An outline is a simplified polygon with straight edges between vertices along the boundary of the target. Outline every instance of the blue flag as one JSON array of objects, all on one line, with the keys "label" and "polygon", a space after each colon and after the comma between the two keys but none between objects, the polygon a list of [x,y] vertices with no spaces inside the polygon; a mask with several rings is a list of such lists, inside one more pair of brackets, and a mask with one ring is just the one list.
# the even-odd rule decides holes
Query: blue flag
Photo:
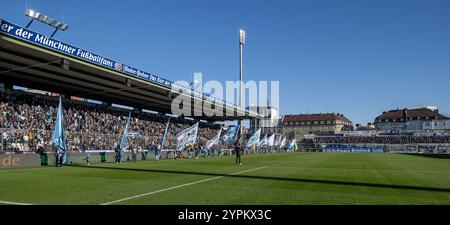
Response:
[{"label": "blue flag", "polygon": [[120,148],[123,153],[125,151],[125,147],[128,134],[128,129],[131,119],[131,111],[129,114],[125,128],[123,132],[120,144]]},{"label": "blue flag", "polygon": [[268,142],[268,135],[266,134],[265,136],[258,144],[259,147],[267,147],[269,143]]},{"label": "blue flag", "polygon": [[55,128],[53,134],[53,142],[57,147],[56,154],[58,154],[58,151],[63,151],[63,158],[62,163],[64,164],[66,163],[67,155],[67,149],[65,137],[64,132],[65,128],[64,127],[64,118],[63,114],[64,114],[63,110],[62,101],[62,97],[60,96],[58,109],[56,119]]},{"label": "blue flag", "polygon": [[160,143],[160,149],[158,150],[162,150],[164,146],[166,138],[167,133],[169,128],[170,120],[171,119],[170,116],[168,121],[164,132]]},{"label": "blue flag", "polygon": [[238,126],[233,126],[228,128],[226,133],[223,138],[224,142],[231,143],[235,141],[240,127],[240,125],[236,125]]},{"label": "blue flag", "polygon": [[260,130],[259,128],[248,141],[246,147],[249,148],[253,146],[254,145],[258,144],[260,141],[261,131],[261,127]]},{"label": "blue flag", "polygon": [[288,149],[295,149],[296,151],[297,147],[296,141],[295,137],[289,145],[288,144]]}]

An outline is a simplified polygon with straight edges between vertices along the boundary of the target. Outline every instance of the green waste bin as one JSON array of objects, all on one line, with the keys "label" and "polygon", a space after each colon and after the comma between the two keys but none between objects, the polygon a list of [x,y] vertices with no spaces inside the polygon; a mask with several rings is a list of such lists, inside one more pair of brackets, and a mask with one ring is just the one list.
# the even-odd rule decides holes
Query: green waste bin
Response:
[{"label": "green waste bin", "polygon": [[47,154],[43,153],[41,154],[40,155],[41,165],[43,166],[47,166],[48,164],[48,158]]},{"label": "green waste bin", "polygon": [[107,153],[103,152],[101,153],[100,154],[101,158],[101,162],[106,162],[106,154]]}]

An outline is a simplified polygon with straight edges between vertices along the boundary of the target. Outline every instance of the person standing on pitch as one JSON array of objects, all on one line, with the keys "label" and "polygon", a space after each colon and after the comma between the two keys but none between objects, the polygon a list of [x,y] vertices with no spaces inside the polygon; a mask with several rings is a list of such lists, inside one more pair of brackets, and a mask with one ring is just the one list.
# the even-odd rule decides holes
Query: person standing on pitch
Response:
[{"label": "person standing on pitch", "polygon": [[62,167],[63,163],[64,151],[60,149],[57,152],[56,163],[56,167]]},{"label": "person standing on pitch", "polygon": [[115,149],[115,160],[116,164],[119,164],[121,160],[121,150],[119,145],[117,145]]},{"label": "person standing on pitch", "polygon": [[135,162],[137,161],[137,152],[135,148],[134,148],[130,145],[129,149],[132,155],[132,161]]},{"label": "person standing on pitch", "polygon": [[241,160],[241,156],[242,146],[241,144],[237,144],[235,145],[236,157],[236,164],[242,165]]}]

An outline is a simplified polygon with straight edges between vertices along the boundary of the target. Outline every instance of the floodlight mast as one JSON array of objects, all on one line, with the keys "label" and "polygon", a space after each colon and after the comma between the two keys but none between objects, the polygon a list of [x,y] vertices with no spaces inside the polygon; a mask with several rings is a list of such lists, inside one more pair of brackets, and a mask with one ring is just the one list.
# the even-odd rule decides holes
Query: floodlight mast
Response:
[{"label": "floodlight mast", "polygon": [[[239,34],[239,44],[240,58],[240,72],[239,79],[240,77],[239,88],[239,105],[241,111],[243,107],[243,46],[245,45],[246,33],[244,29],[240,29]],[[240,133],[242,136],[243,130],[242,123],[242,119],[239,120],[240,129]]]},{"label": "floodlight mast", "polygon": [[64,31],[68,29],[69,27],[69,25],[59,21],[53,19],[48,16],[35,11],[31,9],[26,9],[25,14],[26,16],[31,18],[30,22],[27,24],[26,28],[29,28],[33,22],[35,20],[39,21],[55,28],[55,30],[50,37],[53,37],[59,29]]}]

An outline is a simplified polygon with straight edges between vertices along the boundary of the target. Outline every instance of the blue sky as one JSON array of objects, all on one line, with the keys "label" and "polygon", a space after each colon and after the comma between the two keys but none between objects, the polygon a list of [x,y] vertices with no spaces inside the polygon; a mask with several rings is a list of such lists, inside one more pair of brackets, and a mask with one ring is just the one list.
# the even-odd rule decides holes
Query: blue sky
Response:
[{"label": "blue sky", "polygon": [[[191,80],[194,72],[202,72],[205,80],[235,80],[238,76],[238,53],[237,38],[239,27],[247,29],[247,43],[245,47],[245,80],[280,80],[280,109],[283,114],[334,112],[342,113],[355,123],[368,123],[382,112],[390,109],[428,105],[438,106],[441,112],[450,114],[450,12],[450,0],[318,0],[312,1],[292,0],[263,1],[255,0],[139,0],[117,1],[104,0],[82,1],[28,0],[28,7],[65,21],[71,25],[68,31],[59,33],[54,37],[64,41],[172,80]],[[26,0],[5,0],[0,3],[0,18],[24,26],[29,20],[23,15]],[[51,29],[35,22],[31,28],[42,33],[52,33]]]}]

